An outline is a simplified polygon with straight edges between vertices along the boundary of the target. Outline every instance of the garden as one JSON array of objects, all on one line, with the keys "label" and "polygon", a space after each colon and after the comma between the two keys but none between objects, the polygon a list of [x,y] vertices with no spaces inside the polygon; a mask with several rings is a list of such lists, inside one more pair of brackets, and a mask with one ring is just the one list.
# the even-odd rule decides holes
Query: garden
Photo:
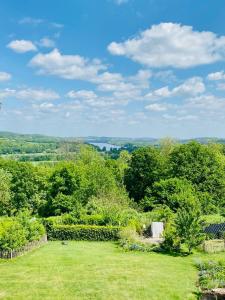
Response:
[{"label": "garden", "polygon": [[[67,299],[163,299],[201,299],[202,295],[217,289],[225,289],[225,237],[224,233],[225,217],[225,151],[223,146],[218,144],[202,145],[196,142],[181,145],[165,139],[158,147],[140,147],[129,153],[123,150],[115,160],[106,154],[97,152],[93,147],[79,144],[79,151],[67,160],[51,164],[33,165],[29,163],[0,159],[0,252],[1,283],[0,296],[4,299],[22,299],[32,297],[48,299],[66,296]],[[163,225],[163,229],[158,238],[154,239],[152,227],[155,222]],[[25,289],[21,290],[20,286],[28,285],[32,282],[33,294]]]}]

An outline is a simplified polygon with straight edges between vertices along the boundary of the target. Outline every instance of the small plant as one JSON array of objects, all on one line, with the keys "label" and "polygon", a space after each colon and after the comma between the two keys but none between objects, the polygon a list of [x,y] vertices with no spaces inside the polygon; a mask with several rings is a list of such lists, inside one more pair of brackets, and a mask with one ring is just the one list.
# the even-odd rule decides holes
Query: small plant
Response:
[{"label": "small plant", "polygon": [[201,262],[197,264],[197,267],[199,271],[199,283],[200,287],[204,290],[207,290],[215,288],[224,288],[225,286],[225,260],[220,260],[222,261],[215,261]]}]

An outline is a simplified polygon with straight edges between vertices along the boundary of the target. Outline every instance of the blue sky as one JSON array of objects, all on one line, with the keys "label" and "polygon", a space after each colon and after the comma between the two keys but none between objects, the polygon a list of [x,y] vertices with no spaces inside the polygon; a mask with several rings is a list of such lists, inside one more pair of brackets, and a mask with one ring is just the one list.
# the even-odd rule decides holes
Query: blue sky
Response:
[{"label": "blue sky", "polygon": [[225,137],[225,2],[221,0],[214,1],[190,0],[70,0],[63,1],[55,0],[24,1],[0,0],[0,100],[2,104],[0,115],[0,130],[28,133],[39,133],[63,136],[91,136],[163,137],[167,136],[185,138],[205,136]]}]

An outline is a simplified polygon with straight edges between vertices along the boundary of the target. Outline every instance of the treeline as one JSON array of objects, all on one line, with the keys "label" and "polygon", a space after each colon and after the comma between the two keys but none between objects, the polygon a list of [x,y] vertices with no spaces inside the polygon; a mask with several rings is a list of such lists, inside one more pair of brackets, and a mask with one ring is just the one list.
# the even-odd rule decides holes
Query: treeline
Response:
[{"label": "treeline", "polygon": [[91,147],[87,146],[83,146],[77,155],[73,156],[73,160],[60,162],[56,164],[47,164],[35,166],[29,163],[18,162],[10,160],[0,159],[0,215],[14,215],[23,209],[27,209],[33,214],[38,214],[42,216],[60,215],[66,213],[80,214],[90,201],[97,197],[110,196],[124,199],[128,198],[124,189],[123,184],[124,170],[126,166],[126,153],[121,155],[118,161],[106,160]]},{"label": "treeline", "polygon": [[225,159],[223,146],[217,144],[203,145],[196,142],[181,145],[166,141],[158,147],[145,147],[134,150],[130,155],[127,151],[120,152],[118,159],[112,159],[107,156],[103,156],[91,147],[86,145],[79,146],[79,151],[65,161],[54,164],[44,164],[36,166],[27,162],[19,162],[10,160],[0,159],[0,215],[15,215],[23,209],[27,209],[33,214],[37,214],[41,216],[53,216],[70,213],[78,217],[82,214],[98,214],[100,209],[111,206],[111,210],[120,205],[127,209],[131,208],[141,211],[152,211],[160,209],[168,213],[175,213],[178,209],[187,205],[197,204],[203,215],[215,213],[225,214]]},{"label": "treeline", "polygon": [[146,211],[151,210],[157,207],[161,206],[175,212],[186,203],[196,203],[200,208],[203,214],[220,213],[225,214],[225,166],[224,145],[214,144],[203,145],[197,142],[191,142],[182,145],[174,144],[169,141],[165,141],[158,149],[151,147],[141,148],[133,152],[129,166],[125,174],[125,184],[130,196],[141,207]]}]

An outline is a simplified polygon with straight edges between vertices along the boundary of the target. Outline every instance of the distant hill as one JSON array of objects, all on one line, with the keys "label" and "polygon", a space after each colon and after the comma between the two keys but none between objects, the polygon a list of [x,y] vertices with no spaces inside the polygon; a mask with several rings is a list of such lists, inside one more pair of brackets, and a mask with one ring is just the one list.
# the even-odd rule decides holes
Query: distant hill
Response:
[{"label": "distant hill", "polygon": [[[155,145],[159,144],[160,139],[148,137],[137,138],[123,137],[105,137],[107,136],[99,137],[95,136],[81,137],[62,137],[50,136],[39,134],[23,134],[11,132],[4,131],[0,131],[0,139],[18,140],[26,142],[42,143],[46,143],[65,142],[79,141],[87,143],[106,143],[113,144],[121,146],[127,144],[133,144],[138,146],[151,145]],[[203,144],[212,143],[220,143],[225,144],[225,138],[207,137],[198,137],[200,138],[186,139],[178,139],[177,142],[182,143],[186,143],[192,140],[198,141]]]}]

